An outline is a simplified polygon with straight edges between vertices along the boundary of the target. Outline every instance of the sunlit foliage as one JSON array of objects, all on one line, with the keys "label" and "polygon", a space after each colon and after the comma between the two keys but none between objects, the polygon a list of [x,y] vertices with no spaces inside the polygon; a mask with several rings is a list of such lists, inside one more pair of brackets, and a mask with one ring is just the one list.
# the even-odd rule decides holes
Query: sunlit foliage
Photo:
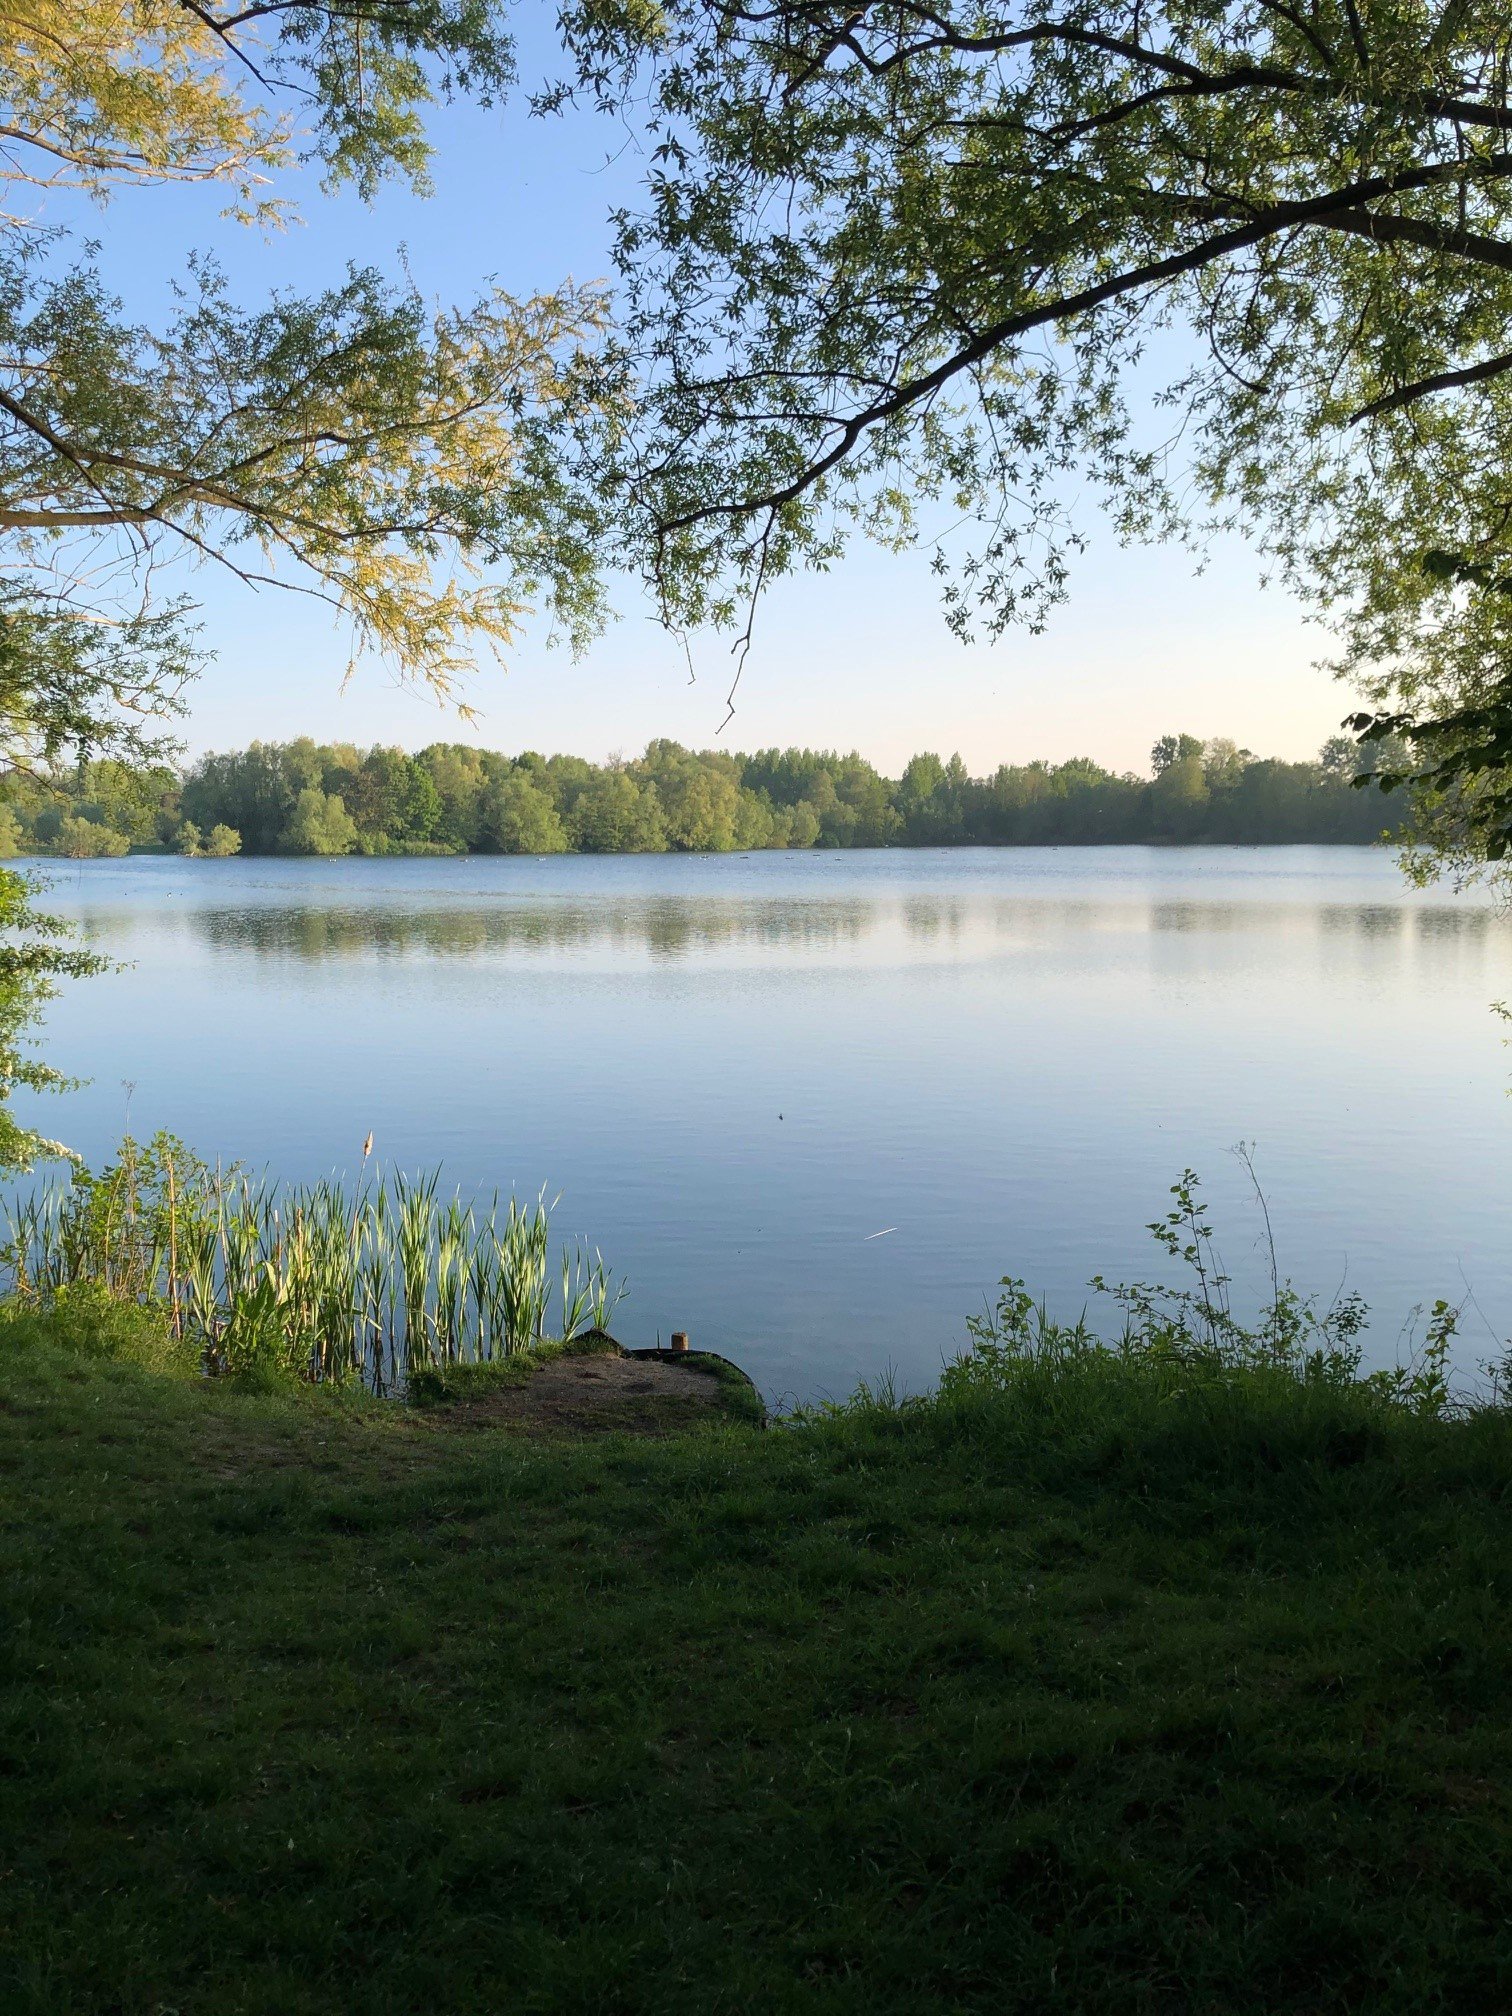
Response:
[{"label": "sunlit foliage", "polygon": [[1315,763],[1259,759],[1229,741],[1180,735],[1157,741],[1149,778],[1115,774],[1086,759],[1000,766],[988,776],[971,777],[960,755],[920,754],[891,780],[857,754],[802,749],[698,752],[659,738],[638,758],[595,766],[578,757],[508,756],[463,745],[437,744],[420,751],[318,744],[308,738],[204,757],[183,776],[167,767],[98,762],[0,786],[0,816],[12,819],[18,850],[123,851],[126,842],[83,845],[78,829],[190,854],[261,854],[612,853],[913,845],[1171,842],[1370,842],[1380,837],[1391,805],[1349,789],[1358,752],[1329,744]]},{"label": "sunlit foliage", "polygon": [[[783,568],[828,565],[854,531],[934,549],[951,622],[962,632],[1044,620],[1100,503],[1123,537],[1191,536],[1234,525],[1250,533],[1288,584],[1337,626],[1340,667],[1382,706],[1428,722],[1488,704],[1512,721],[1512,602],[1463,593],[1463,570],[1424,567],[1434,550],[1501,577],[1512,563],[1512,75],[1500,0],[1325,0],[1300,8],[1259,0],[763,0],[586,0],[567,9],[568,76],[551,98],[616,108],[646,126],[651,169],[643,197],[620,217],[619,264],[626,335],[646,384],[633,446],[617,467],[640,507],[647,575],[677,617],[746,623],[762,585]],[[1487,778],[1508,768],[1506,733],[1438,738],[1430,754],[1452,770],[1419,796],[1428,839],[1471,861],[1512,825]]]}]

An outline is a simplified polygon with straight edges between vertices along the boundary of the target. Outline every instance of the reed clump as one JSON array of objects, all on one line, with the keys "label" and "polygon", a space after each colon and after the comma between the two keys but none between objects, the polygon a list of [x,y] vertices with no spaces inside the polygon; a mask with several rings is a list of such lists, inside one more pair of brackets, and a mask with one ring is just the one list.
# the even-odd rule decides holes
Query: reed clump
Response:
[{"label": "reed clump", "polygon": [[358,1379],[380,1394],[400,1389],[411,1372],[502,1358],[552,1337],[569,1341],[587,1329],[604,1329],[624,1293],[595,1248],[565,1242],[552,1265],[551,1204],[544,1190],[529,1204],[494,1194],[485,1202],[442,1192],[437,1171],[413,1177],[371,1169],[366,1154],[355,1183],[337,1176],[290,1187],[240,1166],[209,1165],[170,1134],[143,1143],[127,1137],[114,1161],[99,1173],[78,1166],[9,1204],[0,1278],[21,1305],[44,1306],[81,1290],[160,1311],[173,1336],[198,1349],[206,1371],[335,1382]]}]

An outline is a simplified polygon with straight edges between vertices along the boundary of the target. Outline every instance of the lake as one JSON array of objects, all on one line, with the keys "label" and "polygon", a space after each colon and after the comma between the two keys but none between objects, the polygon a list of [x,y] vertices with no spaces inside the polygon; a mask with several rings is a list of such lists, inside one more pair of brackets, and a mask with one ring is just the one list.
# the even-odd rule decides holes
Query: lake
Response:
[{"label": "lake", "polygon": [[1512,925],[1479,896],[1407,890],[1389,855],[1368,850],[1115,848],[627,857],[48,862],[49,903],[126,970],[69,988],[48,1012],[47,1056],[92,1082],[61,1098],[24,1101],[26,1115],[96,1160],[124,1131],[172,1130],[207,1157],[239,1158],[295,1179],[357,1166],[370,1128],[379,1160],[411,1170],[441,1164],[449,1185],[562,1193],[558,1229],[587,1236],[631,1285],[614,1327],[637,1346],[679,1329],[746,1366],[771,1399],[839,1395],[892,1369],[908,1387],[927,1385],[1000,1274],[1017,1273],[1066,1316],[1081,1310],[1089,1275],[1158,1278],[1160,1258],[1143,1230],[1186,1165],[1204,1177],[1227,1266],[1245,1292],[1266,1279],[1260,1213],[1233,1146],[1253,1142],[1285,1273],[1326,1299],[1346,1283],[1372,1304],[1371,1358],[1390,1363],[1415,1306],[1440,1295],[1465,1304],[1463,1365],[1473,1367],[1512,1333],[1512,1250],[1505,1211],[1512,1157],[1512,1057],[1490,1003],[1512,996]]}]

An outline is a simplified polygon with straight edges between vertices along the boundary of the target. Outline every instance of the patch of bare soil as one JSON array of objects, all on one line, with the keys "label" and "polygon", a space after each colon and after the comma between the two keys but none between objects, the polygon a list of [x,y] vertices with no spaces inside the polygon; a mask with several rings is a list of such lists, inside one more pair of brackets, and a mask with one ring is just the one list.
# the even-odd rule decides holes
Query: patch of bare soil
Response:
[{"label": "patch of bare soil", "polygon": [[434,1425],[465,1429],[510,1426],[542,1435],[618,1432],[652,1435],[665,1434],[726,1412],[719,1378],[694,1357],[687,1362],[604,1354],[564,1357],[546,1362],[521,1385],[505,1387],[433,1411]]}]

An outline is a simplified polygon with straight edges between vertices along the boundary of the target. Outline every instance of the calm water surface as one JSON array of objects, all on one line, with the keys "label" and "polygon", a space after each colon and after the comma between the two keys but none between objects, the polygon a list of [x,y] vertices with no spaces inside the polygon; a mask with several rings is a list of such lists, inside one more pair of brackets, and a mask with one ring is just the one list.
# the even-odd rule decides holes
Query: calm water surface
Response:
[{"label": "calm water surface", "polygon": [[411,1169],[438,1163],[461,1188],[562,1189],[559,1229],[588,1234],[632,1286],[615,1328],[635,1344],[680,1327],[745,1364],[772,1397],[839,1393],[892,1367],[912,1386],[928,1383],[1000,1273],[1020,1273],[1067,1315],[1081,1309],[1087,1276],[1159,1272],[1144,1228],[1184,1165],[1203,1173],[1235,1279],[1260,1285],[1259,1215],[1231,1147],[1253,1141],[1287,1272],[1327,1296],[1346,1280],[1373,1304],[1373,1355],[1389,1361],[1414,1303],[1467,1297],[1467,1365],[1512,1332],[1512,1247],[1507,1238],[1512,1058],[1489,1004],[1512,996],[1512,925],[1476,897],[1406,891],[1389,857],[1355,849],[1146,850],[1130,848],[691,857],[201,862],[142,858],[52,869],[51,903],[128,970],[69,989],[49,1013],[48,1055],[92,1083],[31,1110],[92,1159],[122,1133],[129,1092],[132,1130],[172,1129],[200,1150],[302,1177],[355,1165],[370,1127],[381,1159]]}]

